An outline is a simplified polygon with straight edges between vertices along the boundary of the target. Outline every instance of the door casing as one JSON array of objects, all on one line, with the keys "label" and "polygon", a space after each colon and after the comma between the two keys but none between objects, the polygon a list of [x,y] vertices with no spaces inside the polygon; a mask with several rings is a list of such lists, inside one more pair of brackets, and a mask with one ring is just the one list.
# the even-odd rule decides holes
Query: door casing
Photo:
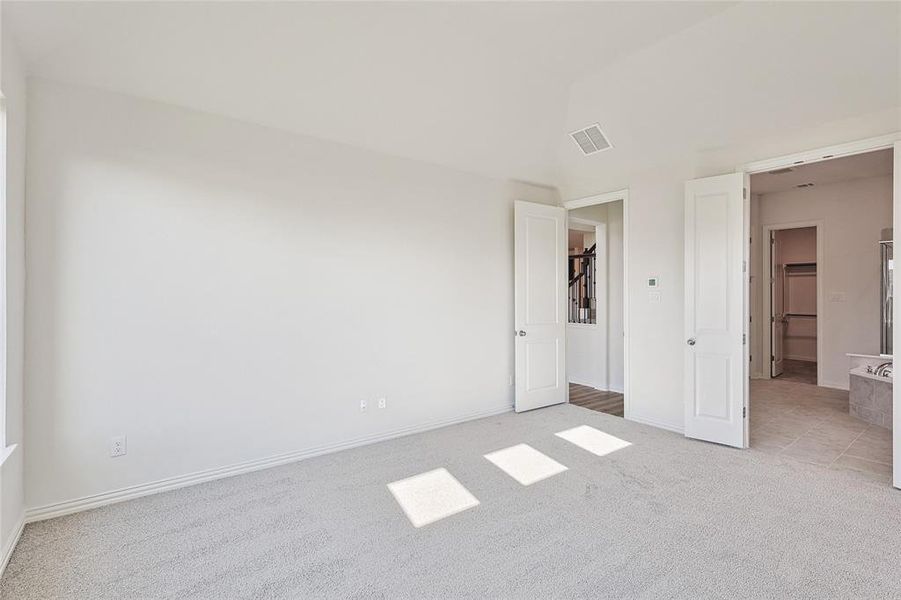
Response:
[{"label": "door casing", "polygon": [[[816,228],[817,284],[817,308],[820,312],[824,306],[824,274],[829,271],[824,259],[824,220],[819,220],[801,221],[762,225],[762,233],[761,240],[767,241],[763,246],[762,251],[765,281],[771,281],[773,276],[769,239],[773,232],[777,231],[812,227]],[[817,385],[822,384],[822,363],[820,359],[822,355],[823,325],[824,319],[817,319],[817,342],[816,346],[817,360]],[[772,293],[765,293],[762,314],[767,322],[773,315]],[[769,326],[762,327],[763,343],[762,347],[772,351],[772,331]],[[764,378],[772,378],[771,369],[763,369]],[[764,288],[769,292],[772,288],[772,283]]]},{"label": "door casing", "polygon": [[[880,136],[808,150],[744,164],[737,167],[736,171],[751,174],[854,155],[884,149],[893,148],[894,165],[893,170],[893,227],[895,232],[901,231],[901,130]],[[901,490],[901,386],[893,386],[893,486]],[[901,327],[895,327],[893,331],[893,348],[899,348],[901,343]],[[901,314],[901,302],[893,304],[893,321],[897,323]],[[821,231],[818,231],[818,243],[822,238]]]},{"label": "door casing", "polygon": [[[628,188],[585,197],[564,202],[562,206],[568,210],[619,201],[623,202],[623,324],[624,332],[623,347],[624,393],[624,419],[637,420],[630,401],[630,392],[632,388],[630,363],[630,299],[629,286],[630,278],[629,273],[630,255],[629,242],[630,236],[629,232],[630,222],[629,214],[630,206]],[[561,284],[568,289],[568,282],[565,277]]]}]

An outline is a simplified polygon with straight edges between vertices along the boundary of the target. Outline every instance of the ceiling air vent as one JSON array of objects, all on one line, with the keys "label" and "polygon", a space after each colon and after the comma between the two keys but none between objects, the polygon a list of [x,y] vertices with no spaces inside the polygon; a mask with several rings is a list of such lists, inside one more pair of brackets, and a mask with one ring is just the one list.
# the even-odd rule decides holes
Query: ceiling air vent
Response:
[{"label": "ceiling air vent", "polygon": [[784,167],[786,168],[782,168],[769,171],[767,173],[771,175],[777,175],[789,173],[794,171],[794,168],[790,167]]},{"label": "ceiling air vent", "polygon": [[613,147],[601,130],[598,124],[594,124],[584,129],[570,133],[571,137],[577,144],[585,155],[593,154]]}]

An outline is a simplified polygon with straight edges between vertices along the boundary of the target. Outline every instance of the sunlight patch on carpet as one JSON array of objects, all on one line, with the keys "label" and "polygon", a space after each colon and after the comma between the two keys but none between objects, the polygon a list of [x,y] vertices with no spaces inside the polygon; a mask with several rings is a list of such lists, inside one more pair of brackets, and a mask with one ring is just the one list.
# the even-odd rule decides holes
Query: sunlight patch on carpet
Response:
[{"label": "sunlight patch on carpet", "polygon": [[484,457],[521,484],[527,486],[567,470],[567,467],[563,465],[537,450],[526,444],[519,444],[514,446],[500,450],[484,455]]},{"label": "sunlight patch on carpet", "polygon": [[599,456],[603,456],[624,448],[630,446],[631,443],[586,425],[582,425],[571,429],[556,433],[557,436],[574,444],[587,451]]},{"label": "sunlight patch on carpet", "polygon": [[421,527],[479,505],[479,501],[443,467],[408,478],[387,484],[388,488],[414,527]]}]

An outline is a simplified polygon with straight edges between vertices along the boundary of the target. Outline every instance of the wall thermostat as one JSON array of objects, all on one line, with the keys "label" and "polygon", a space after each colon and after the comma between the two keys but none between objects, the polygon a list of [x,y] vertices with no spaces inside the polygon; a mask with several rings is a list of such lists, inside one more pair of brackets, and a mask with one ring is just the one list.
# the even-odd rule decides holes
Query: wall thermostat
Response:
[{"label": "wall thermostat", "polygon": [[649,277],[647,280],[647,287],[650,288],[658,288],[659,286],[659,278],[655,276],[656,277]]}]

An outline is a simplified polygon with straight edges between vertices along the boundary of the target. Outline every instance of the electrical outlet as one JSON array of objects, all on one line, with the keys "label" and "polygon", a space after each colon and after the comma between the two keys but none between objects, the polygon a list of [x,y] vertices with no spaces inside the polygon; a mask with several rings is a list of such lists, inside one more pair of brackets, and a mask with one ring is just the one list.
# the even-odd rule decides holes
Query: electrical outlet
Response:
[{"label": "electrical outlet", "polygon": [[367,410],[368,406],[368,401],[364,399],[360,401],[360,410],[361,412],[365,412]]},{"label": "electrical outlet", "polygon": [[116,457],[127,455],[127,438],[124,436],[117,436],[112,438],[110,444],[110,457]]},{"label": "electrical outlet", "polygon": [[382,397],[378,399],[378,408],[381,409],[385,409],[387,405],[387,399],[384,397]]}]

